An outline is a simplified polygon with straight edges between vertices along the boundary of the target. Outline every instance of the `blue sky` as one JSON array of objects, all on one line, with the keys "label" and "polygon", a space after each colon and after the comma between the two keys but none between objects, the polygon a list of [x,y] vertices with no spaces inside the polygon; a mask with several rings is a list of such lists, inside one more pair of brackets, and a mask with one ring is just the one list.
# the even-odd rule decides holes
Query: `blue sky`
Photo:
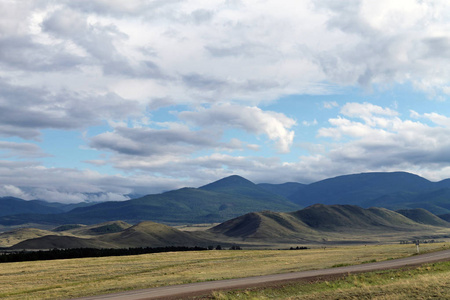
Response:
[{"label": "blue sky", "polygon": [[0,195],[63,202],[126,200],[129,194],[147,194],[188,186],[199,186],[233,174],[241,175],[255,182],[281,183],[291,181],[306,183],[344,174],[381,171],[408,171],[434,181],[450,178],[450,35],[450,5],[443,1],[273,1],[206,0],[142,1],[81,0],[75,1],[11,1],[0,2],[0,11],[4,12],[0,22]]}]

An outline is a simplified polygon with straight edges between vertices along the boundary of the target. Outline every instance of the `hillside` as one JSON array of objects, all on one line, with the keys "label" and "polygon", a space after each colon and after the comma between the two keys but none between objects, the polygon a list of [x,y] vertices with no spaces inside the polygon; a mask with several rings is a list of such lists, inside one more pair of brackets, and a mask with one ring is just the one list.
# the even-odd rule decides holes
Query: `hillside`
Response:
[{"label": "hillside", "polygon": [[29,201],[13,197],[0,197],[0,216],[5,216],[10,215],[31,213],[50,214],[64,212],[61,208],[57,207],[53,207],[50,205],[46,205],[46,203],[42,201]]},{"label": "hillside", "polygon": [[279,211],[292,211],[301,207],[280,196],[265,190],[239,176],[232,176],[199,188],[184,188],[160,194],[150,195],[136,199],[119,202],[106,202],[86,207],[76,208],[66,213],[49,215],[33,214],[7,216],[0,218],[0,225],[16,225],[26,223],[71,224],[94,224],[107,221],[122,220],[131,223],[136,223],[147,220],[170,224],[186,224],[222,222],[249,212],[266,210]]},{"label": "hillside", "polygon": [[450,188],[439,188],[423,192],[400,192],[387,195],[362,203],[363,206],[375,203],[378,206],[385,207],[392,210],[422,208],[436,214],[441,214],[450,213]]},{"label": "hillside", "polygon": [[47,235],[42,237],[31,239],[26,240],[19,243],[9,248],[13,250],[22,249],[52,249],[59,248],[57,249],[78,248],[114,248],[114,245],[93,239],[89,239],[70,236]]},{"label": "hillside", "polygon": [[[242,177],[234,175],[219,180],[204,186],[200,187],[199,190],[210,191],[212,192],[228,194],[236,196],[243,196],[254,199],[259,199],[259,201],[272,203],[272,205],[278,205],[285,206],[287,205],[293,208],[299,208],[298,206],[296,207],[290,202],[286,202],[286,198],[278,194],[268,190]],[[257,210],[253,211],[258,211],[264,209],[268,209],[267,206],[269,205],[265,205],[267,207]],[[280,210],[285,210],[284,208]]]},{"label": "hillside", "polygon": [[[91,236],[107,234],[120,232],[126,229],[131,227],[132,225],[122,221],[112,221],[110,222],[106,222],[92,225],[88,226],[72,225],[65,225],[67,229],[65,230],[60,230],[58,231],[66,234],[71,234],[79,236]],[[52,231],[57,231],[59,230],[54,230]]]},{"label": "hillside", "polygon": [[[208,230],[212,234],[221,235],[247,241],[286,242],[321,242],[325,240],[370,240],[377,236],[388,236],[396,234],[407,235],[412,235],[418,232],[436,232],[450,227],[450,223],[442,222],[436,222],[430,225],[416,222],[399,213],[382,208],[372,208],[366,209],[351,205],[327,205],[317,204],[301,210],[289,213],[278,213],[270,212],[250,213],[227,221]],[[431,217],[431,213],[426,214]]]},{"label": "hillside", "polygon": [[[148,221],[132,226],[120,221],[99,224],[77,228],[64,233],[56,234],[50,231],[45,231],[34,229],[25,229],[4,233],[0,240],[9,238],[11,242],[2,244],[3,247],[11,246],[10,249],[42,249],[65,248],[118,248],[141,247],[189,246],[206,246],[215,242],[204,238],[199,237],[189,232],[183,232],[177,229],[161,224]],[[117,231],[109,234],[110,227]]]},{"label": "hillside", "polygon": [[309,206],[318,203],[329,204],[346,204],[359,205],[366,208],[371,206],[382,207],[386,207],[391,209],[412,208],[416,208],[421,207],[436,213],[443,213],[441,209],[450,209],[450,180],[445,180],[438,182],[432,182],[416,175],[404,172],[394,172],[390,173],[367,173],[347,175],[327,179],[309,184],[293,193],[289,198],[293,202],[303,206]]},{"label": "hillside", "polygon": [[320,203],[328,205],[339,204],[357,205],[364,208],[375,207],[382,207],[393,210],[422,208],[439,215],[450,213],[450,179],[437,182],[432,182],[416,175],[404,172],[393,172],[391,173],[362,173],[335,177],[309,184],[303,184],[292,182],[281,184],[256,184],[242,177],[235,175],[224,178],[198,188],[185,188],[119,202],[109,202],[71,206],[72,210],[63,212],[60,210],[67,210],[69,206],[55,203],[47,203],[43,201],[27,201],[10,197],[1,198],[0,207],[4,207],[3,215],[14,210],[21,213],[0,216],[0,226],[16,226],[29,223],[38,224],[48,227],[64,224],[96,224],[109,221],[122,220],[131,224],[148,220],[168,224],[189,224],[222,222],[252,212],[270,211],[283,212],[299,210],[300,208]]},{"label": "hillside", "polygon": [[49,235],[55,235],[55,233],[47,230],[43,230],[34,228],[22,228],[16,229],[11,231],[0,233],[0,247],[9,247],[26,240],[37,238]]},{"label": "hillside", "polygon": [[444,215],[442,215],[437,216],[445,221],[450,222],[450,214],[442,214]]},{"label": "hillside", "polygon": [[169,226],[153,222],[148,221],[143,222],[117,233],[104,235],[98,238],[99,240],[105,242],[116,245],[118,247],[153,247],[176,246],[203,246],[208,245],[211,241],[199,238],[188,232],[184,232]]},{"label": "hillside", "polygon": [[246,240],[251,239],[261,241],[269,241],[273,242],[290,240],[297,241],[301,240],[304,241],[317,239],[318,232],[310,228],[305,224],[288,213],[279,213],[267,211],[256,213],[250,213],[231,220],[227,221],[212,228],[208,231],[214,234],[221,234],[225,236]]},{"label": "hillside", "polygon": [[424,209],[418,208],[419,209],[398,210],[397,212],[414,221],[421,224],[424,224],[436,226],[450,227],[450,223],[446,221]]},{"label": "hillside", "polygon": [[132,226],[122,221],[108,222],[87,226],[71,225],[58,228],[58,233],[35,229],[21,229],[1,234],[0,239],[3,243],[3,247],[14,245],[11,249],[40,249],[89,247],[98,248],[158,247],[173,246],[195,246],[228,245],[236,243],[244,243],[248,246],[268,246],[283,243],[305,244],[314,243],[375,242],[379,239],[399,240],[424,238],[437,238],[449,236],[450,230],[450,223],[445,222],[429,212],[421,209],[397,212],[382,208],[372,208],[366,209],[351,205],[327,205],[318,204],[290,213],[266,211],[248,213],[226,221],[205,231],[181,231],[173,227],[149,221],[144,221]]},{"label": "hillside", "polygon": [[366,209],[352,205],[327,205],[317,204],[298,211],[291,214],[312,228],[328,231],[345,230],[350,230],[366,228],[372,228],[392,230],[410,229],[416,227],[420,227],[420,225],[400,214],[383,208],[372,208]]},{"label": "hillside", "polygon": [[262,188],[275,194],[277,194],[286,198],[288,198],[293,194],[299,191],[305,187],[307,185],[295,182],[286,182],[288,183],[277,184],[261,183],[257,185]]}]

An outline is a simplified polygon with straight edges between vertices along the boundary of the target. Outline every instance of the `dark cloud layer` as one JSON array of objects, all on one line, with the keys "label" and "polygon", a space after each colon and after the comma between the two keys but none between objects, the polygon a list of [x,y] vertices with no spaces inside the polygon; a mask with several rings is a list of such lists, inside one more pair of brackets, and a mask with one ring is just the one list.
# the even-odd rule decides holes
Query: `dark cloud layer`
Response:
[{"label": "dark cloud layer", "polygon": [[0,89],[2,92],[0,95],[0,135],[7,136],[18,136],[27,139],[33,138],[34,139],[38,138],[40,134],[40,129],[62,129],[66,130],[75,129],[82,129],[92,125],[99,124],[100,120],[120,119],[124,116],[139,113],[139,104],[135,101],[128,101],[112,93],[103,96],[73,93],[66,91],[59,91],[56,94],[46,89],[40,89],[13,85],[7,82],[0,80]]}]

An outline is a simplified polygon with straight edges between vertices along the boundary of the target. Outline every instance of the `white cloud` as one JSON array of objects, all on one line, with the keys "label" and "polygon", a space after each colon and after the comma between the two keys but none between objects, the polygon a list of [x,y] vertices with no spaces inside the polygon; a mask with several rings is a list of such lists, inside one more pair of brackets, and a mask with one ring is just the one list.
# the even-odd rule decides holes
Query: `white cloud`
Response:
[{"label": "white cloud", "polygon": [[[333,144],[326,155],[321,155],[324,165],[328,163],[339,166],[348,173],[358,169],[363,170],[410,170],[416,173],[432,174],[432,170],[438,174],[443,174],[442,165],[450,161],[450,155],[448,149],[450,149],[450,118],[434,113],[429,113],[421,115],[412,111],[412,117],[426,119],[430,124],[399,119],[397,112],[368,103],[360,104],[350,103],[344,106],[343,111],[350,119],[340,117],[328,120],[333,127],[319,129],[319,136],[335,138],[337,143]],[[312,158],[302,157],[303,165]],[[314,164],[321,164],[317,160]]]},{"label": "white cloud", "polygon": [[36,199],[43,199],[49,201],[54,201],[64,203],[71,203],[85,201],[107,201],[105,200],[117,201],[129,199],[128,194],[149,194],[177,188],[187,185],[193,185],[188,181],[184,182],[174,178],[148,175],[144,174],[123,176],[118,174],[114,175],[107,175],[92,171],[63,168],[47,168],[36,163],[5,161],[0,160],[0,196],[13,196],[27,200]]},{"label": "white cloud", "polygon": [[[2,63],[15,72],[32,71],[22,83],[37,87],[41,81],[35,73],[47,72],[46,80],[77,90],[101,89],[103,93],[116,92],[124,98],[136,96],[138,90],[140,100],[171,99],[177,103],[196,102],[244,101],[253,105],[285,95],[328,93],[334,90],[335,84],[369,86],[373,83],[411,82],[419,87],[438,94],[448,89],[450,46],[448,13],[450,6],[445,2],[395,1],[354,1],[344,4],[331,1],[289,1],[281,5],[275,0],[265,1],[263,5],[255,1],[232,5],[219,1],[190,0],[186,1],[135,1],[131,4],[99,1],[62,1],[57,4],[47,1],[17,1],[9,3],[8,16],[0,24],[0,28],[5,34],[0,38]],[[124,88],[131,82],[137,87],[132,89]],[[83,75],[91,80],[80,82]],[[8,79],[11,72],[1,72]],[[100,74],[90,71],[100,69]]]},{"label": "white cloud", "polygon": [[1,186],[0,187],[0,197],[7,197],[9,196],[24,199],[28,199],[28,195],[25,193],[19,188],[13,185],[3,185]]},{"label": "white cloud", "polygon": [[179,114],[180,119],[190,122],[200,127],[238,128],[257,135],[264,134],[271,140],[275,142],[279,152],[285,153],[289,152],[294,138],[294,131],[289,129],[296,125],[296,121],[281,113],[270,111],[264,111],[257,107],[247,107],[227,104],[215,105],[210,108],[203,108],[196,111],[186,111]]},{"label": "white cloud", "polygon": [[72,92],[64,90],[59,90],[55,93],[46,89],[31,88],[22,86],[14,85],[0,79],[0,131],[0,136],[17,136],[27,139],[37,139],[40,135],[40,130],[49,128],[56,129],[80,129],[99,124],[102,120],[119,119],[127,119],[128,117],[141,116],[141,107],[137,101],[124,99],[113,93],[102,95],[78,92]]},{"label": "white cloud", "polygon": [[[289,129],[295,125],[296,121],[282,114],[271,111],[262,111],[260,108],[225,104],[223,105],[214,105],[209,108],[199,108],[194,111],[184,111],[176,114],[180,120],[187,123],[165,122],[154,123],[150,122],[149,126],[140,126],[131,128],[118,124],[113,131],[100,134],[90,138],[90,146],[95,149],[108,151],[114,153],[109,161],[115,168],[126,170],[143,170],[173,176],[177,173],[180,174],[180,165],[189,164],[188,160],[197,161],[197,156],[206,151],[217,153],[221,151],[231,152],[242,151],[246,148],[253,151],[259,151],[260,145],[246,143],[235,137],[223,142],[225,132],[231,128],[245,131],[251,134],[266,136],[268,140],[275,143],[277,150],[284,153],[289,151],[294,137],[294,131]],[[96,165],[103,165],[108,162],[104,160],[94,160],[89,163]],[[199,173],[193,169],[196,164],[186,169],[190,172]],[[201,164],[194,168],[202,169]],[[172,172],[169,168],[173,168],[176,172]]]},{"label": "white cloud", "polygon": [[304,126],[308,126],[306,127],[317,125],[318,123],[316,119],[312,120],[314,121],[302,121],[302,125]]},{"label": "white cloud", "polygon": [[328,101],[323,103],[323,107],[327,109],[331,109],[335,107],[338,107],[339,106],[337,102],[335,101]]},{"label": "white cloud", "polygon": [[346,116],[353,117],[359,117],[367,121],[375,115],[390,116],[397,116],[398,112],[388,108],[384,108],[370,103],[364,102],[366,103],[348,103],[343,106],[341,110],[341,113]]},{"label": "white cloud", "polygon": [[40,147],[34,144],[26,143],[21,143],[2,141],[0,139],[0,157],[7,158],[15,157],[18,158],[36,158],[45,157],[50,155],[44,153]]}]

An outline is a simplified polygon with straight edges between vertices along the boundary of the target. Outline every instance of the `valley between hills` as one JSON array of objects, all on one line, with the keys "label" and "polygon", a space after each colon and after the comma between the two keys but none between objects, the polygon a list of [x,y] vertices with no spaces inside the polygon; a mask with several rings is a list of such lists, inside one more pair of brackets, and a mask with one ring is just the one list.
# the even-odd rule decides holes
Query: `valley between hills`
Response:
[{"label": "valley between hills", "polygon": [[103,248],[156,247],[176,246],[227,247],[234,245],[249,248],[270,248],[309,245],[327,245],[357,243],[389,243],[414,240],[435,241],[450,238],[450,224],[447,220],[450,207],[450,186],[448,180],[436,183],[409,173],[395,172],[391,173],[367,173],[342,176],[307,185],[296,183],[274,184],[255,184],[239,176],[231,176],[198,188],[185,188],[160,194],[147,196],[120,202],[106,202],[95,204],[80,204],[67,207],[60,203],[47,203],[39,200],[29,201],[8,197],[0,198],[2,232],[0,236],[0,247],[6,249]]}]

